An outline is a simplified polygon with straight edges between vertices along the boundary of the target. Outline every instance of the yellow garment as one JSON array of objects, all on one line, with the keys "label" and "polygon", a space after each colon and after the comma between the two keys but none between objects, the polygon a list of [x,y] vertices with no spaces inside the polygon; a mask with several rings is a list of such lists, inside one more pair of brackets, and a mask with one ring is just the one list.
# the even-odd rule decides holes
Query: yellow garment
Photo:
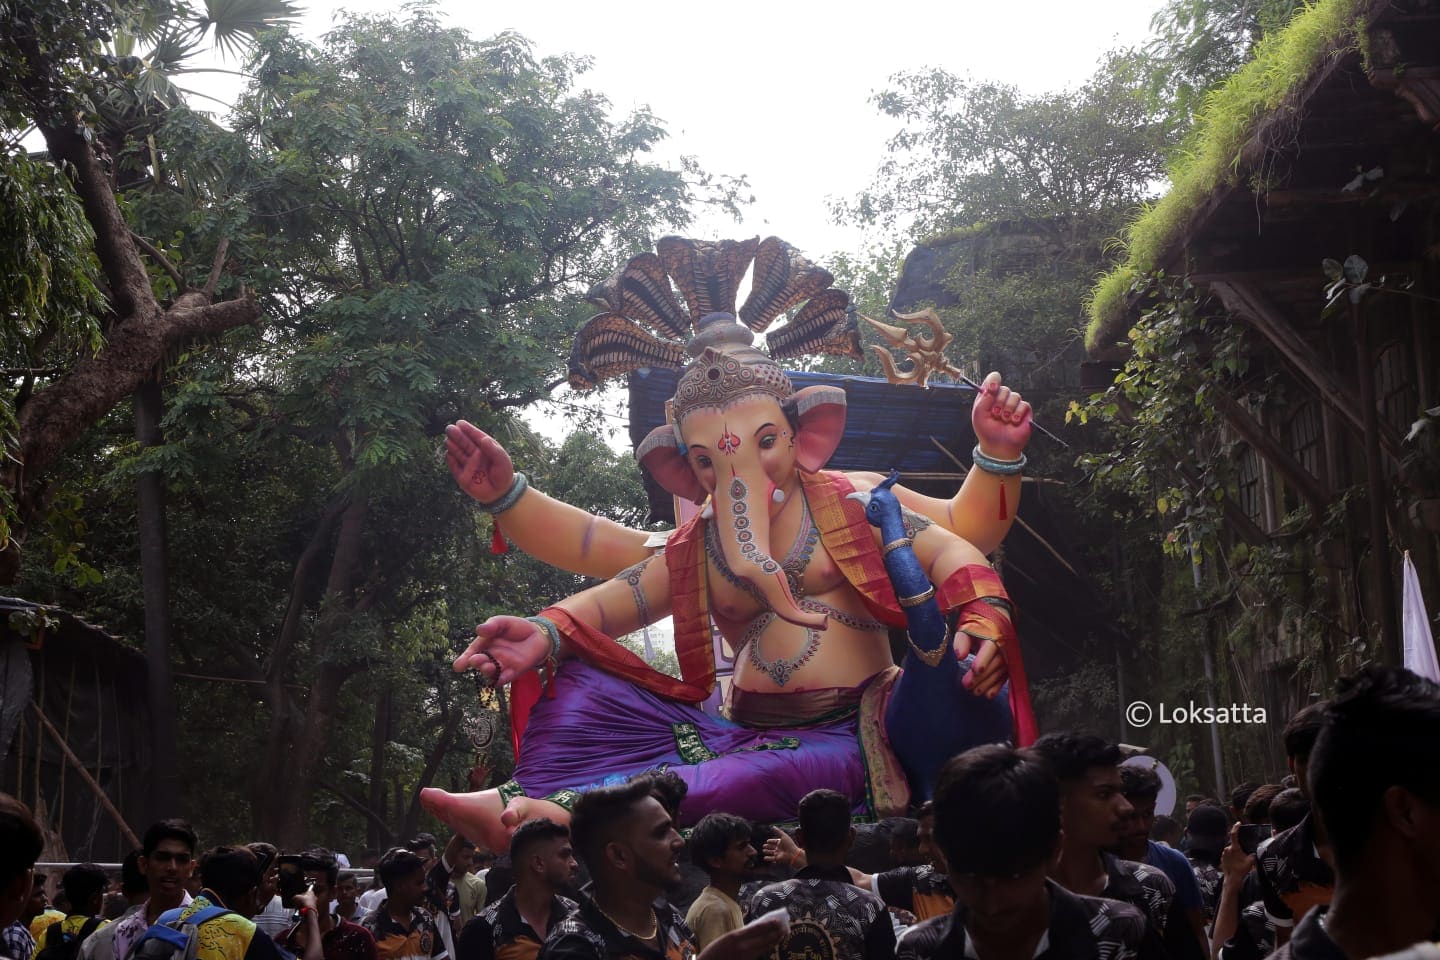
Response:
[{"label": "yellow garment", "polygon": [[51,925],[65,919],[65,914],[57,910],[47,908],[35,917],[29,925],[29,931],[32,938],[38,943],[42,934]]},{"label": "yellow garment", "polygon": [[686,925],[690,927],[695,936],[697,948],[703,950],[716,939],[744,925],[743,913],[739,904],[724,893],[707,885],[694,902],[685,916]]},{"label": "yellow garment", "polygon": [[[92,921],[92,917],[80,915],[67,916],[56,911],[50,910],[45,912],[58,915],[58,919],[53,918],[41,927],[41,935],[35,937],[35,947],[31,960],[35,960],[46,947],[46,937],[49,933],[50,929],[58,923],[59,931],[56,935],[56,939],[65,934],[73,934],[78,935],[86,924]],[[101,921],[93,927],[92,933],[107,925],[109,921]],[[43,914],[35,920],[40,920]]]},{"label": "yellow garment", "polygon": [[456,885],[462,927],[470,921],[484,909],[487,896],[487,889],[484,881],[474,874],[467,872]]},{"label": "yellow garment", "polygon": [[[223,913],[197,927],[196,960],[244,960],[251,942],[257,935],[257,927],[251,920],[235,913]],[[184,920],[204,909],[216,904],[210,898],[208,889],[181,910],[180,920]]]}]

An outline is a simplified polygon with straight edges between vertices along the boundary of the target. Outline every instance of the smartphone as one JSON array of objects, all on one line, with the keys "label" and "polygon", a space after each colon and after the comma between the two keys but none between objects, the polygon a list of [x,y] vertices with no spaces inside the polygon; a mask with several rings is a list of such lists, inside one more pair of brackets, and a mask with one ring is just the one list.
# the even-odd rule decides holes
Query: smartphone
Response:
[{"label": "smartphone", "polygon": [[1241,849],[1247,854],[1251,855],[1255,854],[1261,842],[1270,837],[1272,833],[1272,828],[1270,824],[1242,824],[1238,830],[1237,837]]},{"label": "smartphone", "polygon": [[294,898],[305,891],[307,886],[299,855],[283,855],[278,858],[278,872],[277,891],[285,908],[289,909],[294,907]]}]

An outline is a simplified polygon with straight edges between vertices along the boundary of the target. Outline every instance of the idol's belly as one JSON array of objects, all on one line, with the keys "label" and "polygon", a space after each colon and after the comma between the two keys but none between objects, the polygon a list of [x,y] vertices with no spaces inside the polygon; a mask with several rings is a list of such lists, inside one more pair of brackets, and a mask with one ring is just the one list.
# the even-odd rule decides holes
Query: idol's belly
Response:
[{"label": "idol's belly", "polygon": [[784,693],[819,689],[856,687],[893,664],[886,628],[864,612],[855,613],[848,607],[861,607],[856,596],[854,603],[825,602],[846,599],[832,596],[802,599],[802,606],[824,609],[829,618],[825,629],[811,629],[787,622],[767,611],[757,612],[748,623],[726,623],[716,619],[735,653],[734,685],[743,690],[760,693]]}]

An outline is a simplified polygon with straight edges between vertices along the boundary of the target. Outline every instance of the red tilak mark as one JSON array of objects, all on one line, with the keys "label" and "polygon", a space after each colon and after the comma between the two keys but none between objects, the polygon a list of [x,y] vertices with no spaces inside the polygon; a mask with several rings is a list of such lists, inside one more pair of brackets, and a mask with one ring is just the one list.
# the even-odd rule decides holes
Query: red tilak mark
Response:
[{"label": "red tilak mark", "polygon": [[728,424],[722,428],[722,435],[718,443],[718,446],[721,452],[732,456],[741,444],[741,439],[736,435],[728,431]]},{"label": "red tilak mark", "polygon": [[1008,519],[1008,512],[1006,490],[1003,481],[1000,488],[999,514],[998,519],[1002,521]]},{"label": "red tilak mark", "polygon": [[497,522],[493,526],[493,530],[491,546],[491,553],[497,555],[505,554],[508,550],[508,545]]}]

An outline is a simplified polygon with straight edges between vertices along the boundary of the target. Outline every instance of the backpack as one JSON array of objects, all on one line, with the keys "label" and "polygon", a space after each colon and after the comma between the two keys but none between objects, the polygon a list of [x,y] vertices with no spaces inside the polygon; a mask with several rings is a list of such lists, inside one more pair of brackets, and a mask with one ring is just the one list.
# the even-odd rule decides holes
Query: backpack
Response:
[{"label": "backpack", "polygon": [[213,905],[198,911],[182,920],[180,916],[184,908],[176,908],[164,913],[145,932],[131,949],[125,960],[195,960],[198,946],[198,929],[200,925],[221,915],[233,912],[223,907]]},{"label": "backpack", "polygon": [[103,921],[98,918],[92,917],[85,921],[79,930],[74,932],[66,932],[62,930],[64,921],[53,923],[43,932],[41,948],[36,955],[36,960],[76,960],[82,942],[102,925]]}]

